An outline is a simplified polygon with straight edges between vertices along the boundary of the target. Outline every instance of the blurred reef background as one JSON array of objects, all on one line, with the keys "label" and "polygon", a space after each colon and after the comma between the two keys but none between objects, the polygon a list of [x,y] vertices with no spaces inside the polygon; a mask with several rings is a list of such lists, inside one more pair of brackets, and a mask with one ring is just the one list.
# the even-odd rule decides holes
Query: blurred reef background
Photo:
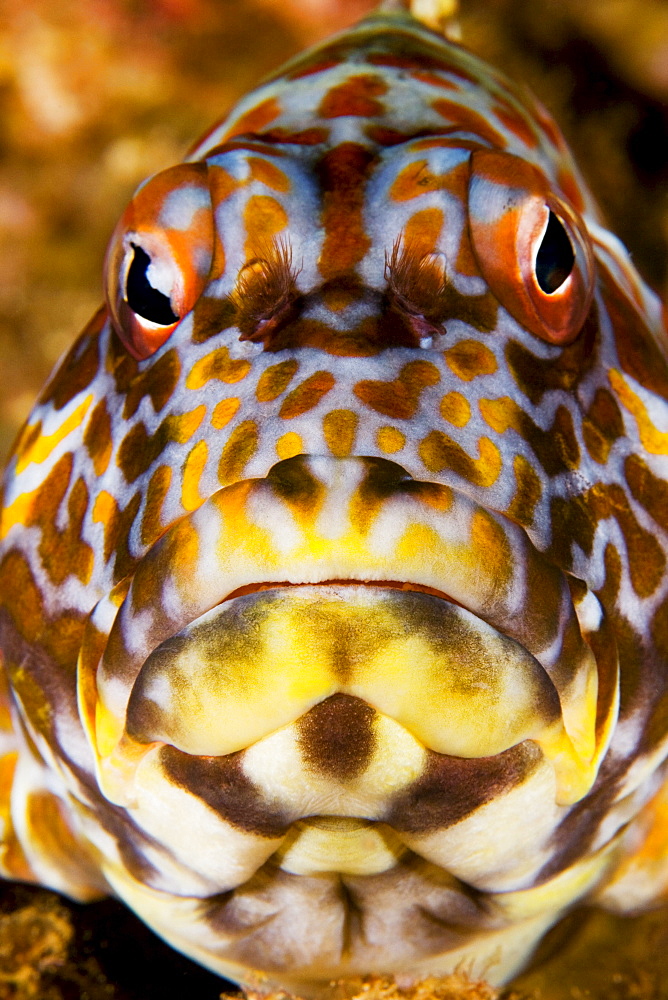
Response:
[{"label": "blurred reef background", "polygon": [[[50,369],[100,303],[102,262],[109,235],[134,188],[145,176],[179,161],[192,142],[263,76],[305,46],[354,21],[373,6],[372,0],[58,0],[0,0],[0,455],[4,456]],[[557,118],[613,230],[625,241],[645,279],[665,297],[667,289],[668,197],[668,3],[664,0],[460,0],[463,42],[533,90]],[[111,901],[83,908],[64,903],[49,893],[4,885],[0,895],[0,1000],[217,1000],[223,983],[163,946],[120,905]],[[547,940],[537,967],[514,986],[516,1000],[664,1000],[668,995],[668,911],[657,911],[632,922],[586,911],[569,917]]]}]

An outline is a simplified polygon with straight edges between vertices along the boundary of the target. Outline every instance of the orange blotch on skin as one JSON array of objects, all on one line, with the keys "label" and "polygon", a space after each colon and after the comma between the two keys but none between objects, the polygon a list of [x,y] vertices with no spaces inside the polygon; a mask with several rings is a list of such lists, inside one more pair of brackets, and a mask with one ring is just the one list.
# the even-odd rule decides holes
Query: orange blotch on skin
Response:
[{"label": "orange blotch on skin", "polygon": [[444,353],[445,360],[452,372],[464,381],[470,381],[479,376],[494,373],[497,369],[497,361],[492,351],[483,344],[475,340],[467,339],[460,342],[447,349]]},{"label": "orange blotch on skin", "polygon": [[439,409],[442,417],[447,421],[457,427],[463,427],[468,423],[471,413],[471,408],[469,403],[465,396],[458,392],[452,391],[447,394],[442,398]]},{"label": "orange blotch on skin", "polygon": [[434,72],[423,70],[413,70],[410,75],[416,80],[425,84],[449,90],[457,90],[458,86],[449,79]]},{"label": "orange blotch on skin", "polygon": [[507,396],[495,399],[481,399],[478,404],[482,417],[489,426],[498,433],[504,433],[511,428],[519,431],[521,424],[522,410],[514,400]]},{"label": "orange blotch on skin", "polygon": [[448,468],[476,486],[491,487],[497,480],[502,468],[502,458],[499,449],[489,438],[481,437],[478,442],[479,452],[478,460],[471,457],[458,443],[439,431],[432,431],[421,442],[418,450],[421,459],[428,471],[438,474]]},{"label": "orange blotch on skin", "polygon": [[450,170],[443,174],[433,173],[427,160],[419,160],[408,164],[399,172],[391,186],[389,193],[390,198],[396,202],[404,202],[433,191],[444,190],[455,194],[460,197],[464,194],[469,172],[469,166],[467,160],[457,164]]},{"label": "orange blotch on skin", "polygon": [[288,432],[280,437],[276,444],[276,452],[279,458],[283,460],[291,458],[302,453],[304,449],[302,439],[300,435],[294,432]]},{"label": "orange blotch on skin", "polygon": [[324,95],[317,112],[321,116],[326,119],[348,116],[357,117],[371,117],[383,115],[385,111],[383,104],[376,99],[387,92],[387,86],[380,76],[362,74],[349,78],[330,90]]},{"label": "orange blotch on skin", "polygon": [[181,494],[183,507],[189,511],[195,510],[204,502],[205,498],[200,492],[199,487],[200,480],[208,459],[208,447],[206,441],[199,441],[191,450],[185,460],[182,473],[182,485]]},{"label": "orange blotch on skin", "polygon": [[248,259],[264,252],[274,237],[284,230],[288,224],[288,216],[281,203],[269,195],[252,195],[248,200],[244,209],[244,224],[247,235],[245,250]]},{"label": "orange blotch on skin", "polygon": [[399,451],[405,446],[406,438],[404,434],[397,428],[390,426],[385,426],[378,429],[376,436],[376,442],[379,448],[384,452],[388,454],[393,454]]},{"label": "orange blotch on skin", "polygon": [[440,237],[443,226],[444,216],[442,209],[434,207],[415,212],[407,222],[403,234],[403,246],[410,247],[411,253],[425,255],[433,252]]},{"label": "orange blotch on skin", "polygon": [[324,280],[329,280],[354,269],[366,254],[371,244],[366,228],[364,216],[366,181],[377,158],[373,152],[357,143],[344,142],[327,152],[316,165],[316,174],[322,195],[321,223],[325,234],[318,267]]},{"label": "orange blotch on skin", "polygon": [[252,178],[259,181],[274,190],[284,193],[290,192],[291,187],[291,182],[289,177],[277,166],[269,160],[258,157],[249,157],[248,162]]},{"label": "orange blotch on skin", "polygon": [[47,477],[35,491],[19,496],[15,502],[2,512],[2,535],[6,535],[12,525],[21,524],[27,527],[38,526],[41,530],[39,552],[44,568],[54,584],[62,584],[71,573],[86,585],[90,580],[94,562],[93,548],[82,539],[83,524],[89,501],[88,487],[81,477],[72,486],[67,502],[67,514],[65,526],[61,529],[58,525],[58,514],[69,487],[73,466],[73,456],[67,452],[56,464]]},{"label": "orange blotch on skin", "polygon": [[465,131],[469,131],[487,141],[494,148],[505,149],[507,144],[505,138],[489,124],[483,115],[473,109],[443,98],[439,98],[432,102],[432,107],[438,114],[449,122]]},{"label": "orange blotch on skin", "polygon": [[411,419],[417,411],[421,394],[426,387],[436,385],[440,380],[440,374],[434,365],[426,361],[414,361],[404,365],[396,379],[387,382],[371,380],[359,381],[354,387],[354,393],[365,405],[377,412],[395,419]]},{"label": "orange blotch on skin", "polygon": [[328,412],[323,419],[323,429],[325,440],[330,451],[336,458],[343,458],[349,456],[354,444],[358,423],[358,417],[352,410],[341,409]]},{"label": "orange blotch on skin", "polygon": [[533,149],[537,148],[538,144],[538,138],[530,123],[514,108],[509,105],[502,105],[497,103],[492,106],[493,113],[498,117],[504,127],[506,128],[521,140],[528,148]]},{"label": "orange blotch on skin", "polygon": [[275,97],[270,97],[247,112],[233,124],[225,135],[226,140],[233,136],[248,133],[260,132],[268,125],[279,117],[282,112],[281,106]]},{"label": "orange blotch on skin", "polygon": [[259,402],[265,402],[272,401],[284,392],[299,368],[299,362],[295,359],[289,359],[266,369],[259,378],[256,390],[256,397]]},{"label": "orange blotch on skin", "polygon": [[251,363],[242,359],[235,360],[230,357],[229,350],[223,346],[200,359],[194,364],[186,379],[186,388],[193,390],[201,389],[210,379],[217,379],[229,384],[233,384],[242,380],[250,371]]},{"label": "orange blotch on skin", "polygon": [[255,422],[250,420],[242,423],[233,431],[222,452],[218,468],[218,478],[223,486],[240,480],[245,467],[257,450],[258,440],[258,429]]},{"label": "orange blotch on skin", "polygon": [[596,520],[614,517],[620,528],[626,544],[628,559],[628,569],[634,591],[640,597],[649,597],[654,593],[661,582],[666,568],[666,557],[654,534],[648,531],[639,524],[631,508],[626,494],[622,487],[617,484],[606,484],[600,483],[590,489],[585,496],[587,506]]},{"label": "orange blotch on skin", "polygon": [[317,406],[321,400],[334,386],[336,381],[334,376],[329,372],[324,370],[316,372],[290,392],[283,402],[279,411],[279,416],[283,419],[291,419],[307,412]]},{"label": "orange blotch on skin", "polygon": [[229,397],[218,402],[214,409],[211,419],[211,425],[216,429],[221,429],[227,425],[236,414],[240,406],[240,399],[236,397]]}]

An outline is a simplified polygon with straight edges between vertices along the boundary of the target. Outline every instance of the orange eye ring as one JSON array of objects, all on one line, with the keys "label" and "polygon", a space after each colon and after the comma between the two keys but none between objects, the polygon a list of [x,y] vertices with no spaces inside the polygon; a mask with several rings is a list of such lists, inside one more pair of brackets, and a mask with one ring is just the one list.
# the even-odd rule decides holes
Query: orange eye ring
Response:
[{"label": "orange eye ring", "polygon": [[105,290],[114,329],[130,354],[138,360],[147,359],[166,342],[178,324],[193,307],[205,287],[211,265],[214,236],[213,218],[206,163],[189,163],[170,168],[150,179],[137,191],[116,228],[109,246],[105,266]]},{"label": "orange eye ring", "polygon": [[472,154],[469,187],[469,223],[474,253],[481,273],[501,305],[523,326],[540,339],[558,345],[570,343],[578,334],[589,310],[594,288],[594,259],[590,240],[583,220],[572,207],[552,193],[545,177],[538,169],[520,158],[494,150],[477,150]]}]

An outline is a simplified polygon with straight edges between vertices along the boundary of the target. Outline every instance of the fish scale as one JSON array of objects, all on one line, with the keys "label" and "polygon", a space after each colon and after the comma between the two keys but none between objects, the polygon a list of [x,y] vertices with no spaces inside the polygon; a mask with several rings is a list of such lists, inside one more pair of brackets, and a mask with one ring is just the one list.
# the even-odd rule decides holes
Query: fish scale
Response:
[{"label": "fish scale", "polygon": [[84,901],[115,892],[169,943],[246,987],[324,996],[331,982],[376,972],[416,980],[466,966],[501,983],[512,977],[564,910],[583,900],[630,913],[668,892],[664,778],[666,754],[668,365],[661,307],[601,218],[555,125],[539,105],[475,57],[426,26],[435,17],[385,5],[358,25],[294,60],[249,95],[178,164],[150,179],[136,191],[112,238],[106,260],[106,303],[53,374],[20,435],[5,470],[0,538],[0,644],[3,660],[1,869],[7,878],[39,882]]}]

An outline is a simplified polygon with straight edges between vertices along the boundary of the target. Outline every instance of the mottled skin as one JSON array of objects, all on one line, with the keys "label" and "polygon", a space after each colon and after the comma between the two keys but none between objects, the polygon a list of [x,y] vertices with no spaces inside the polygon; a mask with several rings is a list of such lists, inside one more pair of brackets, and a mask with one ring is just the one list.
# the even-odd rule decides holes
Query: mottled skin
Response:
[{"label": "mottled skin", "polygon": [[296,60],[249,96],[178,165],[141,186],[114,234],[107,260],[108,306],[95,317],[47,385],[14,449],[5,477],[0,572],[0,633],[6,680],[2,720],[2,870],[7,877],[43,883],[83,900],[114,891],[175,946],[238,982],[322,994],[329,979],[376,972],[417,977],[448,972],[463,960],[499,983],[512,975],[564,909],[585,898],[628,912],[667,893],[665,758],[668,752],[668,371],[660,308],[615,238],[606,232],[551,119],[492,70],[406,15],[386,12]]}]

